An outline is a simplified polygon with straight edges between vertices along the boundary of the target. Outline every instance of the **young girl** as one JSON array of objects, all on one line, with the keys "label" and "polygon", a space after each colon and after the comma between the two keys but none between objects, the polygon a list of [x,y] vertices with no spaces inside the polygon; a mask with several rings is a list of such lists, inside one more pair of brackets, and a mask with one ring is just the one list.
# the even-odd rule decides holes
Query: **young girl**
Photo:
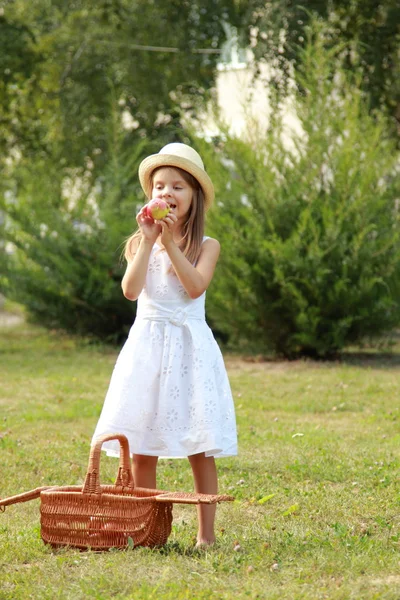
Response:
[{"label": "young girl", "polygon": [[[138,300],[136,317],[127,341],[118,358],[94,437],[107,433],[120,432],[127,436],[133,456],[134,481],[137,487],[156,488],[156,469],[158,457],[188,457],[193,473],[196,492],[217,494],[217,473],[214,457],[237,455],[237,439],[233,400],[221,352],[205,319],[205,293],[212,279],[220,250],[219,241],[204,236],[204,217],[214,198],[214,187],[197,152],[186,144],[172,143],[161,149],[159,153],[146,158],[139,167],[139,179],[147,198],[163,198],[171,208],[169,214],[161,220],[153,221],[142,208],[136,218],[139,231],[128,239],[125,250],[127,268],[122,281],[123,294],[130,300]],[[214,544],[215,505],[198,505],[199,524],[197,545]],[[119,456],[119,442],[113,441],[103,444],[108,455]]]}]

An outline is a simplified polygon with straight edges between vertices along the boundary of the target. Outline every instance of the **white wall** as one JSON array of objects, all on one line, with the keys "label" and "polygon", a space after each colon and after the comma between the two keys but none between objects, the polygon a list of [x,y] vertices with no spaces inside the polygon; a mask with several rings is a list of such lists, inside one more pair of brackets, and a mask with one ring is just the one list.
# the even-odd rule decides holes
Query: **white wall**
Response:
[{"label": "white wall", "polygon": [[[249,60],[241,63],[233,61],[219,66],[216,80],[215,101],[218,117],[211,103],[201,120],[201,128],[205,137],[210,137],[219,133],[218,122],[218,118],[227,126],[231,134],[252,141],[263,135],[268,125],[271,112],[265,81],[269,80],[271,72],[267,65],[260,65],[261,77],[254,79],[254,64],[250,53]],[[302,129],[293,107],[293,99],[289,97],[283,104],[284,123],[285,125],[284,140],[288,147],[292,147],[291,136],[293,132],[301,133]]]}]

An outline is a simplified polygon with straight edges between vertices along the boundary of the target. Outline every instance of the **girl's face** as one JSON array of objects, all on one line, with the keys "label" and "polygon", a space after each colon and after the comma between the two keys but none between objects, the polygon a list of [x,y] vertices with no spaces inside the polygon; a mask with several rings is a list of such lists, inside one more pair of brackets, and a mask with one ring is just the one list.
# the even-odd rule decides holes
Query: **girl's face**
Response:
[{"label": "girl's face", "polygon": [[185,221],[192,203],[193,195],[193,188],[183,178],[179,171],[172,167],[165,167],[157,170],[153,178],[152,198],[158,197],[166,201],[169,205],[171,210],[176,216],[181,223]]}]

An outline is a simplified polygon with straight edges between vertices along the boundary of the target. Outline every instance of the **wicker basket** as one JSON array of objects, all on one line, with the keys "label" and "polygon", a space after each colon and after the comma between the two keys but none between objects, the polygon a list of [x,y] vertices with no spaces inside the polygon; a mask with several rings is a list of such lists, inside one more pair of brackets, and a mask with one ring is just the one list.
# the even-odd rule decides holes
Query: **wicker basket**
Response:
[{"label": "wicker basket", "polygon": [[[171,532],[173,503],[197,504],[202,503],[210,504],[234,499],[230,496],[179,492],[167,492],[159,490],[140,488],[134,488],[127,437],[121,434],[113,434],[99,437],[91,448],[86,478],[83,486],[47,486],[5,499],[0,499],[0,509],[4,510],[6,506],[40,497],[41,503],[41,536],[44,542],[56,547],[67,546],[83,549],[104,550],[111,548],[125,548],[129,546],[160,546],[165,544]],[[110,439],[117,439],[120,444],[120,462],[115,485],[101,485],[99,478],[100,457],[102,444]]]}]

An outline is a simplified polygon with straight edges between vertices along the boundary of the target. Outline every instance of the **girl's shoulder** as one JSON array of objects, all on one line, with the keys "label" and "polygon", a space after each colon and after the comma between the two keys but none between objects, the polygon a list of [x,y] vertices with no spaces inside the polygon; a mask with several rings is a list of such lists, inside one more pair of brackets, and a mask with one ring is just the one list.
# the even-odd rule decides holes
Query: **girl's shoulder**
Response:
[{"label": "girl's shoulder", "polygon": [[218,240],[214,238],[208,236],[204,236],[201,248],[200,256],[208,257],[215,261],[218,259],[220,252],[220,244]]},{"label": "girl's shoulder", "polygon": [[202,245],[202,250],[211,251],[219,254],[220,250],[220,244],[218,240],[214,238],[208,236],[204,236],[203,238]]},{"label": "girl's shoulder", "polygon": [[217,239],[213,238],[209,236],[203,236],[202,246],[203,245],[207,243],[209,244],[207,245],[216,245],[220,246],[220,244]]}]

